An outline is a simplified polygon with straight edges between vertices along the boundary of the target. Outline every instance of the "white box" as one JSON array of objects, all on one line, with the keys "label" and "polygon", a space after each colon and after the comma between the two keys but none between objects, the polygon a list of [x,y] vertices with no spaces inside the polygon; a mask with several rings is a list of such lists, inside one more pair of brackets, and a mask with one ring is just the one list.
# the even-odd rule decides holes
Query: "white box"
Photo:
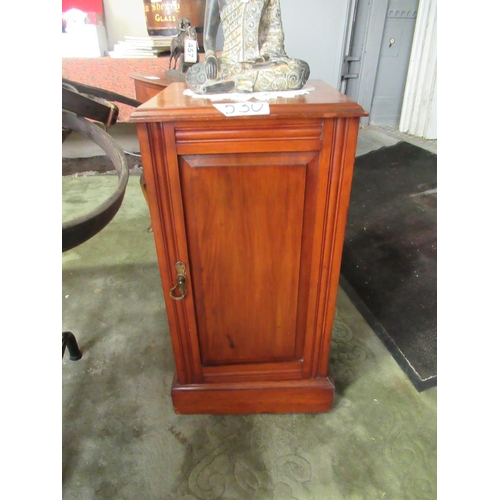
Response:
[{"label": "white box", "polygon": [[62,57],[77,57],[88,58],[101,57],[107,54],[108,49],[107,44],[107,39],[105,27],[101,25],[85,24],[73,25],[69,33],[62,33]]}]

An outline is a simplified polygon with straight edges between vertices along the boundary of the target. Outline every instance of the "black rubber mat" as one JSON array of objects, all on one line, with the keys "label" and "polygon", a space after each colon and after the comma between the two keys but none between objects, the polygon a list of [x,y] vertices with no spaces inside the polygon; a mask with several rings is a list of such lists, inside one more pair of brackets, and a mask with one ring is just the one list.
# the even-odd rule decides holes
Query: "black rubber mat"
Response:
[{"label": "black rubber mat", "polygon": [[380,149],[356,158],[341,272],[341,285],[418,390],[422,390],[437,385],[437,155],[405,142]]}]

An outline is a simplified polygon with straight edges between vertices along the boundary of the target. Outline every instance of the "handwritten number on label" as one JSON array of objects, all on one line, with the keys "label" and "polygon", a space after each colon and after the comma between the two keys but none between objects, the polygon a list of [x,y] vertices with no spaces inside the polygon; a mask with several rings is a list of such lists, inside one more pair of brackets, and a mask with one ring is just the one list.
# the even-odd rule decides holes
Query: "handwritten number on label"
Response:
[{"label": "handwritten number on label", "polygon": [[240,102],[231,104],[229,103],[214,103],[214,107],[217,109],[227,117],[241,116],[262,115],[266,115],[270,114],[270,110],[269,103],[265,102],[259,103],[250,103]]}]

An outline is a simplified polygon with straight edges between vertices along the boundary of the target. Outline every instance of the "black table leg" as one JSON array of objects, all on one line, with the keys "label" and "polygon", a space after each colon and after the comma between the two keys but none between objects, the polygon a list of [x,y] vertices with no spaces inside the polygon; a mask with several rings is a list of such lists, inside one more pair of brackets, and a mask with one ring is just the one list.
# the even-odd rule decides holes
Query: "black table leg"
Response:
[{"label": "black table leg", "polygon": [[82,355],[77,343],[75,336],[70,332],[62,332],[62,357],[64,357],[66,347],[67,347],[70,355],[70,360],[75,361],[81,359]]}]

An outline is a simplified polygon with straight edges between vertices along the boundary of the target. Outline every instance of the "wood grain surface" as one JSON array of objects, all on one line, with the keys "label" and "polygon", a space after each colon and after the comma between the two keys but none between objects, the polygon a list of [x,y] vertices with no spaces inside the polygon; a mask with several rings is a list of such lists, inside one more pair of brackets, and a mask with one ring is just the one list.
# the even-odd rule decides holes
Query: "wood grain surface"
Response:
[{"label": "wood grain surface", "polygon": [[[180,413],[212,413],[313,412],[328,411],[333,403],[334,386],[328,371],[328,348],[331,338],[343,242],[360,116],[366,114],[357,104],[322,82],[315,82],[311,94],[293,99],[278,99],[272,103],[270,116],[227,118],[204,100],[191,99],[183,94],[184,84],[174,83],[137,109],[131,119],[137,123],[150,209],[177,373],[172,392],[175,410]],[[183,300],[173,301],[168,294],[177,281],[175,264],[179,260],[186,265],[187,295]]]}]

